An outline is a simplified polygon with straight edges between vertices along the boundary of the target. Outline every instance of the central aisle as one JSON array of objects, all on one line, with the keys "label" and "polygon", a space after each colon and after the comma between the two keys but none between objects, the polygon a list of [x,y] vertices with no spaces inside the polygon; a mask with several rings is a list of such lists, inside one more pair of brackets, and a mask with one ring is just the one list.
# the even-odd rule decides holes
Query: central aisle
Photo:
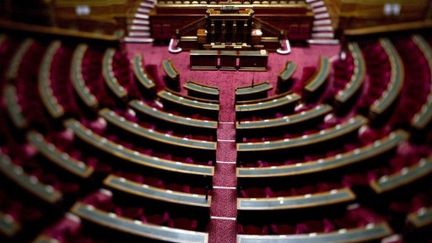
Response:
[{"label": "central aisle", "polygon": [[210,213],[211,217],[209,231],[209,243],[232,243],[236,242],[236,228],[237,206],[237,194],[236,161],[237,157],[235,137],[236,137],[235,122],[235,91],[234,82],[228,82],[219,86],[220,94],[220,102],[219,123],[217,133],[217,145],[215,171],[213,179],[213,192]]}]

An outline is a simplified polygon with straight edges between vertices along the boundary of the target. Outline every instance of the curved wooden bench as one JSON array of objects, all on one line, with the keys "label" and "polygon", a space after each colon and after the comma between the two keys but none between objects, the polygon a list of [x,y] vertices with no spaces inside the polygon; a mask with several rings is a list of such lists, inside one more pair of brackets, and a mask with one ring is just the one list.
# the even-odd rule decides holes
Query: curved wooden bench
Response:
[{"label": "curved wooden bench", "polygon": [[76,136],[86,143],[102,151],[115,157],[135,164],[147,166],[153,168],[181,173],[208,176],[213,176],[214,172],[214,166],[197,165],[185,163],[177,161],[173,161],[147,155],[127,148],[119,144],[113,142],[104,137],[100,136],[84,126],[76,120],[70,119],[65,122],[65,127],[71,130]]},{"label": "curved wooden bench", "polygon": [[292,94],[286,94],[281,96],[275,97],[269,99],[261,100],[256,100],[248,102],[249,103],[236,104],[236,112],[251,112],[268,110],[276,108],[279,108],[283,106],[296,104],[301,98],[301,96],[295,93],[290,93]]},{"label": "curved wooden bench", "polygon": [[417,164],[410,167],[404,168],[400,171],[393,174],[383,176],[378,179],[370,181],[371,188],[377,193],[381,193],[385,192],[401,187],[426,176],[432,172],[432,157],[428,158],[424,158],[420,160]]},{"label": "curved wooden bench", "polygon": [[330,73],[331,67],[330,61],[329,59],[325,57],[321,57],[320,60],[320,65],[318,71],[308,80],[304,90],[310,93],[313,93],[319,90],[325,83]]},{"label": "curved wooden bench", "polygon": [[334,242],[362,242],[380,239],[384,237],[392,234],[392,231],[388,224],[384,222],[385,223],[373,224],[367,225],[366,227],[362,227],[349,229],[345,229],[337,231],[325,233],[302,234],[284,235],[245,235],[241,234],[237,236],[237,243],[261,243],[265,242],[280,243],[299,243],[304,242],[311,243]]},{"label": "curved wooden bench", "polygon": [[5,86],[3,93],[4,100],[6,105],[6,108],[10,118],[11,118],[13,124],[18,128],[23,128],[27,127],[28,123],[23,114],[22,113],[22,109],[18,102],[18,100],[15,86],[9,84],[9,85]]},{"label": "curved wooden bench", "polygon": [[207,141],[192,139],[183,138],[163,133],[146,128],[141,126],[136,123],[126,120],[125,118],[106,108],[99,112],[99,115],[105,119],[108,123],[131,133],[150,140],[170,145],[182,147],[195,149],[215,151],[216,149],[216,142],[211,141]]},{"label": "curved wooden bench", "polygon": [[269,141],[259,142],[253,142],[237,143],[237,150],[240,152],[263,151],[267,151],[284,149],[293,148],[310,145],[326,141],[340,137],[348,134],[358,129],[367,123],[367,119],[363,117],[358,115],[341,124],[339,124],[331,128],[326,129],[316,133],[293,138]]},{"label": "curved wooden bench", "polygon": [[158,92],[158,97],[164,100],[187,108],[191,108],[205,111],[218,112],[219,110],[219,104],[201,101],[202,100],[192,99],[188,97],[182,96],[178,94],[171,91],[161,90],[163,91]]},{"label": "curved wooden bench", "polygon": [[288,61],[287,62],[285,65],[285,68],[279,73],[278,77],[280,81],[285,82],[286,82],[291,78],[295,71],[297,67],[297,66],[294,62]]},{"label": "curved wooden bench", "polygon": [[108,48],[105,52],[103,58],[102,68],[102,72],[105,82],[109,88],[118,98],[122,98],[126,97],[128,93],[126,89],[119,82],[114,73],[113,67],[112,65],[116,51],[114,48]]},{"label": "curved wooden bench", "polygon": [[93,172],[93,168],[89,167],[83,162],[77,160],[73,158],[68,154],[58,149],[54,144],[50,143],[44,138],[42,134],[32,131],[27,134],[27,139],[37,150],[40,153],[47,158],[53,163],[62,168],[80,177],[85,178],[89,177]]},{"label": "curved wooden bench", "polygon": [[21,226],[19,222],[18,222],[12,217],[11,216],[4,213],[0,212],[0,235],[3,235],[8,237],[12,237],[18,233],[21,228]]},{"label": "curved wooden bench", "polygon": [[94,108],[98,107],[99,103],[97,99],[94,94],[93,95],[87,86],[84,79],[82,73],[82,64],[84,57],[85,53],[89,47],[84,44],[79,44],[76,48],[73,54],[70,73],[73,87],[75,91],[83,102],[89,107]]},{"label": "curved wooden bench", "polygon": [[355,164],[360,162],[377,156],[396,148],[400,143],[408,139],[408,134],[402,130],[398,130],[381,139],[377,140],[373,143],[360,148],[333,156],[312,161],[290,165],[263,167],[251,167],[237,168],[237,177],[246,177],[244,178],[253,177],[267,177],[290,176],[312,173],[329,170],[349,165]]},{"label": "curved wooden bench", "polygon": [[416,212],[410,213],[407,218],[410,223],[416,227],[419,228],[432,224],[432,207],[427,207],[429,208],[422,208],[420,209]]},{"label": "curved wooden bench", "polygon": [[147,115],[157,119],[172,123],[186,126],[191,127],[203,128],[208,129],[217,129],[217,121],[207,120],[196,119],[177,115],[160,110],[150,106],[143,102],[138,100],[132,100],[129,104],[133,109]]},{"label": "curved wooden bench", "polygon": [[236,125],[236,129],[240,130],[259,129],[279,127],[292,125],[300,123],[320,117],[326,115],[332,111],[332,107],[325,104],[321,104],[309,110],[278,118],[267,119],[261,120],[241,121],[237,121]]},{"label": "curved wooden bench", "polygon": [[[411,121],[411,125],[414,127],[418,129],[422,129],[426,127],[431,122],[432,118],[432,74],[431,76],[430,85],[431,85],[427,101],[422,107],[420,111],[415,114]],[[413,40],[425,56],[426,60],[427,60],[430,72],[432,73],[432,49],[431,47],[423,37],[417,35],[413,37]]]},{"label": "curved wooden bench", "polygon": [[285,197],[259,198],[237,198],[237,208],[240,210],[277,210],[294,209],[314,207],[324,206],[329,205],[351,201],[355,199],[355,194],[348,188],[342,188],[325,192]]},{"label": "curved wooden bench", "polygon": [[360,89],[366,77],[366,64],[360,48],[357,43],[350,43],[349,48],[353,57],[354,61],[354,71],[350,80],[342,90],[340,90],[336,96],[336,102],[344,103],[351,99]]},{"label": "curved wooden bench", "polygon": [[21,43],[11,60],[10,64],[6,73],[6,78],[9,79],[14,79],[17,77],[21,63],[25,55],[30,48],[34,43],[33,39],[27,38],[29,39],[27,39]]},{"label": "curved wooden bench", "polygon": [[272,85],[267,81],[256,85],[243,87],[236,88],[235,94],[236,98],[237,101],[253,99],[260,98],[265,98],[267,95],[267,91],[271,90],[272,89]]},{"label": "curved wooden bench", "polygon": [[375,116],[384,113],[396,100],[401,91],[403,86],[404,76],[404,66],[402,61],[397,51],[391,42],[387,39],[380,39],[380,43],[387,54],[389,58],[391,66],[391,79],[389,83],[387,88],[381,95],[372,105],[370,111]]},{"label": "curved wooden bench", "polygon": [[179,79],[179,74],[178,72],[171,61],[172,60],[163,60],[162,64],[163,70],[164,70],[166,74],[170,79],[177,80]]},{"label": "curved wooden bench", "polygon": [[200,84],[190,81],[189,81],[184,84],[184,88],[187,90],[189,95],[195,97],[214,100],[219,100],[219,92],[218,88],[208,86]]},{"label": "curved wooden bench", "polygon": [[0,171],[7,177],[15,183],[34,195],[43,200],[50,203],[56,203],[62,199],[62,193],[53,188],[51,185],[47,185],[40,182],[32,176],[26,174],[21,166],[14,164],[8,156],[0,152]]},{"label": "curved wooden bench", "polygon": [[210,207],[211,197],[206,198],[206,195],[201,195],[189,193],[168,190],[155,187],[149,185],[143,184],[128,180],[124,178],[113,175],[109,175],[104,181],[104,185],[111,188],[124,192],[138,196],[163,201],[179,204],[193,206],[206,207],[206,208]]},{"label": "curved wooden bench", "polygon": [[134,59],[133,60],[133,69],[135,76],[143,87],[147,89],[151,89],[155,88],[155,84],[153,80],[150,78],[149,77],[145,71],[143,64],[142,56],[140,55],[135,55]]},{"label": "curved wooden bench", "polygon": [[77,203],[72,207],[71,212],[83,219],[99,225],[127,233],[152,239],[162,240],[172,242],[207,242],[208,238],[208,234],[203,232],[192,231],[156,225],[118,216],[112,213],[103,211],[95,208],[92,206],[81,203]]},{"label": "curved wooden bench", "polygon": [[50,45],[46,51],[39,69],[38,80],[38,89],[43,103],[49,114],[54,118],[58,118],[64,115],[64,110],[63,106],[59,104],[58,99],[54,95],[53,90],[51,86],[51,66],[55,55],[61,46],[61,41],[53,41]]}]

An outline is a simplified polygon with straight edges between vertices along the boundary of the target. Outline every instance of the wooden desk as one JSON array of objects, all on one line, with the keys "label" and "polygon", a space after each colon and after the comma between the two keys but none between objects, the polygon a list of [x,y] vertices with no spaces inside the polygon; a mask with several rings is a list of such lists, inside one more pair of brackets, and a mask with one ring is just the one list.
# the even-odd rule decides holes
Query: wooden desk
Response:
[{"label": "wooden desk", "polygon": [[432,207],[428,207],[426,208],[422,208],[420,209],[416,212],[410,213],[407,218],[409,222],[417,228],[419,228],[432,224]]},{"label": "wooden desk", "polygon": [[127,96],[128,94],[127,89],[121,85],[119,81],[116,77],[113,68],[113,64],[114,58],[116,51],[114,48],[108,48],[105,52],[103,57],[102,70],[103,75],[105,82],[111,91],[119,98],[123,98]]},{"label": "wooden desk", "polygon": [[20,223],[16,221],[13,217],[2,212],[0,212],[0,234],[1,234],[8,237],[12,237],[18,233],[20,231],[21,227]]},{"label": "wooden desk", "polygon": [[262,49],[264,50],[253,50],[249,51],[245,50],[240,50],[238,55],[239,57],[239,70],[244,71],[266,71],[267,69],[268,58],[268,54],[266,50]]},{"label": "wooden desk", "polygon": [[22,42],[15,53],[6,72],[6,77],[8,80],[12,80],[16,79],[17,76],[19,71],[20,66],[25,55],[30,48],[34,43],[33,39],[28,38]]},{"label": "wooden desk", "polygon": [[210,206],[211,199],[210,195],[207,200],[205,195],[201,195],[168,190],[159,188],[144,184],[137,183],[133,181],[120,177],[113,175],[109,175],[104,181],[104,185],[111,188],[130,194],[136,195],[136,196],[148,198],[167,202],[185,205],[202,207],[209,208]]},{"label": "wooden desk", "polygon": [[241,121],[237,121],[236,126],[237,130],[243,130],[247,131],[251,129],[262,129],[280,127],[292,125],[304,122],[326,115],[332,111],[332,107],[323,103],[322,105],[318,105],[312,109],[278,118],[267,119],[261,120]]},{"label": "wooden desk", "polygon": [[247,103],[241,104],[236,104],[236,112],[240,113],[245,112],[249,112],[264,111],[282,107],[282,106],[293,105],[297,103],[301,98],[301,96],[295,93],[290,93],[292,94],[285,94],[277,97],[273,97],[269,99],[261,100],[254,100]]},{"label": "wooden desk", "polygon": [[334,127],[323,130],[317,133],[302,136],[293,138],[270,141],[258,142],[253,142],[237,143],[237,152],[268,151],[277,150],[307,146],[322,142],[329,141],[340,137],[346,135],[355,131],[367,123],[367,119],[363,117],[358,115],[341,124],[339,124]]},{"label": "wooden desk", "polygon": [[152,90],[155,86],[155,84],[153,80],[149,77],[145,71],[143,64],[142,55],[136,54],[133,60],[133,69],[135,76],[138,80],[138,83],[145,88],[150,90],[151,88]]},{"label": "wooden desk", "polygon": [[6,106],[7,111],[12,122],[17,128],[23,128],[27,127],[28,123],[23,114],[22,113],[22,109],[18,102],[18,100],[15,86],[11,85],[13,84],[9,84],[4,87],[3,95]]},{"label": "wooden desk", "polygon": [[343,153],[338,154],[334,156],[324,158],[312,161],[307,161],[300,163],[289,165],[265,167],[249,167],[237,168],[237,177],[253,178],[256,177],[268,177],[289,176],[313,173],[329,170],[358,163],[385,153],[397,147],[402,142],[406,141],[408,138],[408,134],[402,130],[398,130],[383,138],[375,141],[374,143]]},{"label": "wooden desk", "polygon": [[237,67],[237,51],[229,50],[224,50],[220,51],[220,69],[223,70],[235,70]]},{"label": "wooden desk", "polygon": [[206,99],[215,100],[219,101],[219,89],[217,88],[204,85],[196,83],[191,81],[187,81],[184,85],[184,89],[188,90],[188,95],[191,96]]},{"label": "wooden desk", "polygon": [[153,239],[174,242],[207,242],[208,238],[208,234],[203,232],[191,231],[146,223],[144,222],[122,217],[117,215],[113,216],[112,213],[103,211],[95,208],[93,206],[80,203],[76,203],[70,211],[84,220],[112,229],[126,233]]},{"label": "wooden desk", "polygon": [[342,90],[340,90],[336,96],[336,101],[340,103],[344,103],[351,99],[361,88],[366,77],[366,64],[360,48],[357,43],[350,43],[349,48],[354,60],[354,71],[350,80]]},{"label": "wooden desk", "polygon": [[97,99],[94,94],[90,92],[89,88],[86,85],[82,72],[82,68],[84,56],[88,48],[88,46],[84,44],[79,44],[76,48],[73,54],[70,74],[71,76],[72,84],[75,91],[83,102],[90,108],[97,108],[99,104]]},{"label": "wooden desk", "polygon": [[315,207],[324,206],[340,203],[352,201],[355,199],[355,194],[348,188],[342,188],[324,192],[310,194],[294,196],[284,197],[262,198],[237,198],[237,208],[240,210],[279,210],[294,209]]},{"label": "wooden desk", "polygon": [[330,73],[331,68],[331,64],[329,59],[325,57],[321,57],[320,60],[320,65],[318,71],[308,80],[304,90],[309,93],[314,93],[318,91],[325,83]]},{"label": "wooden desk", "polygon": [[389,58],[391,66],[391,79],[388,85],[386,90],[382,92],[381,96],[373,103],[370,109],[371,115],[374,117],[383,113],[395,102],[401,91],[403,86],[404,76],[404,66],[402,61],[397,51],[391,42],[387,39],[380,39],[380,43],[383,48],[387,54]]},{"label": "wooden desk", "polygon": [[[414,116],[411,121],[411,125],[417,129],[422,129],[426,127],[431,122],[432,118],[432,75],[431,77],[430,84],[431,84],[428,97],[426,102],[422,107],[419,112],[417,112]],[[423,53],[428,63],[429,70],[432,72],[432,48],[426,40],[422,37],[418,35],[417,35],[413,37],[413,40],[419,48]]]},{"label": "wooden desk", "polygon": [[160,110],[150,106],[143,102],[138,100],[132,100],[129,104],[133,109],[149,116],[168,122],[185,126],[189,127],[193,127],[200,128],[216,130],[218,125],[217,121],[196,119],[177,115]]},{"label": "wooden desk", "polygon": [[378,179],[372,180],[369,184],[376,193],[381,193],[389,191],[411,183],[416,180],[420,179],[428,175],[432,172],[432,157],[428,158],[424,158],[420,160],[417,164],[410,167],[405,168],[393,174],[383,176]]},{"label": "wooden desk", "polygon": [[249,86],[236,88],[235,94],[236,96],[236,101],[240,101],[254,99],[258,99],[267,97],[267,92],[272,89],[272,85],[267,81],[260,83],[253,86]]},{"label": "wooden desk", "polygon": [[32,131],[27,134],[27,139],[29,143],[33,145],[40,154],[47,158],[53,163],[71,173],[83,178],[89,177],[93,172],[93,168],[87,166],[83,161],[79,161],[75,159],[68,154],[61,151],[53,144],[46,141],[42,134],[35,131]]},{"label": "wooden desk", "polygon": [[201,150],[210,151],[216,151],[216,142],[211,141],[207,141],[192,139],[188,139],[170,135],[149,129],[141,126],[136,123],[127,120],[111,110],[105,108],[99,112],[99,115],[105,119],[108,123],[138,136],[145,138],[152,141],[167,144],[169,145]]},{"label": "wooden desk", "polygon": [[214,167],[210,166],[190,164],[177,161],[168,160],[157,157],[144,154],[134,150],[129,149],[119,144],[113,142],[104,137],[100,136],[84,126],[79,121],[72,119],[70,119],[65,122],[65,127],[71,130],[74,134],[77,137],[86,143],[112,156],[135,164],[163,170],[196,175],[209,176],[213,176],[214,172]]},{"label": "wooden desk", "polygon": [[380,239],[384,237],[392,234],[392,230],[387,223],[383,222],[384,223],[380,223],[368,226],[349,229],[345,229],[344,231],[337,231],[325,233],[307,234],[278,235],[247,235],[239,234],[237,237],[237,243],[262,243],[266,242],[279,243],[299,243],[304,242],[311,243],[334,242],[362,242]]},{"label": "wooden desk", "polygon": [[16,184],[20,186],[29,192],[33,194],[39,198],[49,203],[56,203],[62,199],[62,193],[53,188],[51,185],[44,184],[37,180],[34,180],[34,178],[25,172],[21,166],[14,164],[8,156],[0,152],[0,170],[2,173]]},{"label": "wooden desk", "polygon": [[61,41],[55,41],[50,44],[43,57],[42,62],[39,68],[38,81],[38,91],[40,95],[42,102],[50,115],[54,118],[58,118],[64,115],[64,108],[59,103],[58,99],[54,96],[54,92],[51,86],[51,65],[53,61],[55,55],[61,46]]},{"label": "wooden desk", "polygon": [[190,53],[190,65],[192,70],[217,70],[218,68],[218,51],[216,50],[191,50]]},{"label": "wooden desk", "polygon": [[218,113],[219,109],[219,104],[209,102],[205,102],[200,100],[187,97],[180,95],[180,94],[165,90],[163,90],[157,93],[158,97],[165,101],[168,101],[172,103],[186,108],[190,108],[198,110],[214,112],[212,113]]}]

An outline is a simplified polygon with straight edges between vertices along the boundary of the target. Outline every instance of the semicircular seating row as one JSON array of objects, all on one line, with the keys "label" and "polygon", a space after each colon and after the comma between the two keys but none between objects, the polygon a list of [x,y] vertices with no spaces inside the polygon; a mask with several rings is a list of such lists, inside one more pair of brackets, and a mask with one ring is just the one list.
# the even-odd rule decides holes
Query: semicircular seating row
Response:
[{"label": "semicircular seating row", "polygon": [[[26,40],[4,35],[0,39],[1,90],[2,96],[0,125],[0,170],[4,177],[0,181],[0,234],[11,239],[26,240],[39,234],[37,242],[54,239],[64,242],[101,241],[147,238],[159,240],[185,242],[207,242],[211,196],[211,178],[214,173],[218,102],[207,98],[218,94],[216,88],[188,83],[189,96],[162,87],[155,74],[146,70],[143,56],[134,56],[130,63],[126,53],[114,47],[102,48],[84,44],[75,46],[58,41]],[[276,96],[266,97],[265,93],[271,88],[266,84],[240,89],[236,105],[239,193],[238,242],[281,241],[362,241],[378,239],[397,233],[401,237],[412,237],[432,222],[431,182],[429,175],[432,169],[430,121],[432,117],[432,55],[431,42],[417,35],[410,38],[395,40],[381,39],[350,44],[345,59],[332,62],[323,57],[316,68],[304,68],[302,78],[298,80],[283,76],[292,86]],[[291,64],[280,74],[293,73]]]}]

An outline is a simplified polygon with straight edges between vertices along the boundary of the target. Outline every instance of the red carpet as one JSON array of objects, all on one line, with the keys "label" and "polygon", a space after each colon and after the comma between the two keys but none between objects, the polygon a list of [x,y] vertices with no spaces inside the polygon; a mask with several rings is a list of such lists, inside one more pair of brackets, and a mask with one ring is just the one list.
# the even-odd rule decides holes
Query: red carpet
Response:
[{"label": "red carpet", "polygon": [[220,96],[220,102],[219,125],[217,133],[218,143],[216,157],[215,174],[213,178],[213,194],[210,213],[211,219],[209,230],[209,242],[236,242],[236,234],[237,198],[237,192],[236,187],[237,183],[236,176],[236,157],[235,130],[234,88],[233,90],[234,82],[225,82],[219,84]]}]

